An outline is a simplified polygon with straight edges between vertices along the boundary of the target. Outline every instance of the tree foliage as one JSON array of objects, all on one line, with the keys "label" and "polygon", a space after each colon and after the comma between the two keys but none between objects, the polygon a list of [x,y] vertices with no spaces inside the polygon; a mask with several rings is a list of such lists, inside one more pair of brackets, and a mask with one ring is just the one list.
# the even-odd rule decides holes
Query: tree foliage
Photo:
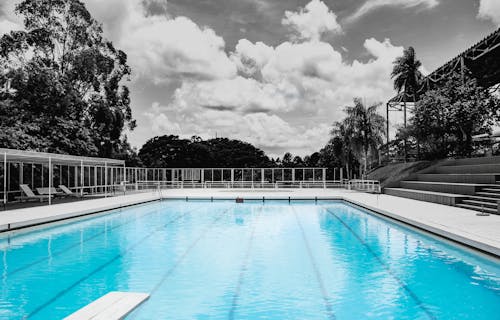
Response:
[{"label": "tree foliage", "polygon": [[127,79],[131,71],[125,53],[115,48],[111,42],[103,38],[101,25],[94,20],[80,0],[24,0],[17,5],[16,12],[24,18],[24,31],[11,31],[0,38],[0,68],[4,71],[0,76],[0,85],[10,82],[13,91],[0,94],[0,144],[5,147],[84,155],[96,155],[110,157],[126,156],[131,151],[122,131],[135,128],[135,122],[132,118],[128,88],[122,84],[122,80]]},{"label": "tree foliage", "polygon": [[242,168],[247,167],[268,167],[273,165],[273,162],[267,157],[263,151],[245,142],[223,138],[212,139],[204,141],[198,137],[194,137],[197,139],[181,139],[177,136],[171,135],[152,138],[145,143],[139,152],[139,156],[144,164],[149,167],[187,168],[192,167],[213,167],[217,168],[230,167]]},{"label": "tree foliage", "polygon": [[417,101],[417,91],[421,81],[422,75],[419,69],[421,67],[421,63],[416,57],[415,51],[413,47],[409,47],[405,49],[402,56],[397,58],[393,63],[393,68],[391,76],[394,82],[394,89],[398,91],[398,93],[403,92],[406,94],[412,94]]},{"label": "tree foliage", "polygon": [[360,98],[355,98],[353,106],[346,107],[346,116],[341,122],[335,122],[331,133],[333,140],[331,143],[335,143],[342,163],[347,167],[347,171],[349,171],[349,166],[364,158],[364,171],[366,172],[368,167],[369,157],[378,156],[377,150],[379,146],[382,145],[385,132],[385,119],[376,111],[381,104],[376,104],[366,107]]},{"label": "tree foliage", "polygon": [[423,157],[429,159],[435,159],[450,156],[470,156],[473,151],[473,145],[472,136],[477,134],[490,133],[492,125],[499,122],[500,114],[500,101],[486,89],[479,86],[475,79],[468,77],[462,79],[461,75],[453,74],[444,85],[425,93],[417,103],[411,121],[411,126],[405,131],[401,131],[399,135],[412,138],[419,142]]}]

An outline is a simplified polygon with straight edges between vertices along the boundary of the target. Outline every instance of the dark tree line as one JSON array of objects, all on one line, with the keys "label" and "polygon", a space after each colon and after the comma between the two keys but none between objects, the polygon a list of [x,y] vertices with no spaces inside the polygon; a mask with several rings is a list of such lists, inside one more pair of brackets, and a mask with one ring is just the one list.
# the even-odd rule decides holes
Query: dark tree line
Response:
[{"label": "dark tree line", "polygon": [[269,167],[273,165],[273,161],[268,158],[263,151],[246,142],[224,138],[204,140],[198,137],[194,137],[190,139],[183,139],[173,135],[167,135],[163,136],[155,137],[146,142],[139,151],[139,157],[144,166],[151,167],[183,168],[196,167]]}]

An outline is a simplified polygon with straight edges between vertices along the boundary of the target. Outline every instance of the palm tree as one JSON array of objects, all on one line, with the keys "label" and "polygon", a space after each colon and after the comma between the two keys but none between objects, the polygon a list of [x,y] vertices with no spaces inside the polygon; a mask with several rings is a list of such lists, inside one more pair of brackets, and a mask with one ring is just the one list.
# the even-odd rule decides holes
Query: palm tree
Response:
[{"label": "palm tree", "polygon": [[340,154],[341,160],[345,165],[346,170],[347,178],[350,179],[350,163],[353,157],[352,156],[353,153],[351,140],[352,136],[351,128],[346,118],[345,120],[335,122],[331,131],[333,138],[337,137],[340,139],[342,147],[341,156]]},{"label": "palm tree", "polygon": [[364,159],[364,171],[366,175],[368,164],[367,166],[370,151],[375,153],[383,142],[383,138],[385,135],[385,118],[377,112],[378,107],[380,107],[380,103],[366,107],[360,98],[354,98],[354,106],[346,108],[347,116],[345,120],[351,134],[350,144],[353,150],[359,154],[362,154]]},{"label": "palm tree", "polygon": [[[394,89],[398,91],[398,95],[403,91],[404,113],[404,126],[406,129],[407,123],[407,95],[412,94],[414,103],[418,100],[418,91],[422,78],[422,74],[419,70],[421,63],[416,57],[414,48],[411,46],[405,49],[402,56],[395,59],[391,76],[394,82]],[[405,162],[407,157],[406,139],[405,142]]]}]

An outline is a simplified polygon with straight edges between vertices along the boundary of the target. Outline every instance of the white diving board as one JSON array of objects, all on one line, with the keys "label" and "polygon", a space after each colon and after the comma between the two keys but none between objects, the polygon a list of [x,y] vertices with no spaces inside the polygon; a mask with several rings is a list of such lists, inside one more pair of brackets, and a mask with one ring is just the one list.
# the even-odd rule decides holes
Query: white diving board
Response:
[{"label": "white diving board", "polygon": [[121,292],[110,292],[65,318],[63,320],[121,320],[142,303],[149,298],[150,295],[145,293]]}]

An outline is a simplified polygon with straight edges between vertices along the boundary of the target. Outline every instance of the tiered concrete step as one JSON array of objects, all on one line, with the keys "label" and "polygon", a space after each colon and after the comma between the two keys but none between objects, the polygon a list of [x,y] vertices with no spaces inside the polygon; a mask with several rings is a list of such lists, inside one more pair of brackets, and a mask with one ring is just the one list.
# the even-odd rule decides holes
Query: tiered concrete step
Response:
[{"label": "tiered concrete step", "polygon": [[417,200],[453,206],[460,202],[463,199],[467,198],[467,195],[463,195],[447,193],[420,190],[401,188],[385,188],[385,194],[401,197]]},{"label": "tiered concrete step", "polygon": [[491,173],[469,174],[443,174],[430,173],[426,174],[418,174],[416,179],[420,181],[439,182],[462,183],[489,184],[494,184],[500,181],[500,175],[490,174]]},{"label": "tiered concrete step", "polygon": [[459,165],[448,165],[442,166],[435,168],[434,172],[442,174],[474,174],[483,173],[496,174],[500,174],[500,162],[495,164],[481,164]]},{"label": "tiered concrete step", "polygon": [[485,164],[500,164],[500,156],[495,156],[493,157],[484,157],[470,158],[458,159],[454,160],[452,164],[455,165],[464,165]]},{"label": "tiered concrete step", "polygon": [[490,208],[495,209],[497,208],[497,204],[495,203],[482,200],[474,198],[469,198],[471,199],[465,199],[461,201],[463,202],[457,205],[464,204],[471,205],[475,206],[479,208]]},{"label": "tiered concrete step", "polygon": [[498,209],[494,208],[491,208],[483,206],[473,205],[464,203],[460,203],[455,206],[463,208],[480,212],[486,212],[492,214],[498,214]]},{"label": "tiered concrete step", "polygon": [[403,181],[399,184],[401,188],[408,189],[422,190],[443,193],[457,194],[466,195],[473,195],[481,189],[483,185],[479,184],[457,183],[441,182],[419,181]]},{"label": "tiered concrete step", "polygon": [[462,200],[457,206],[466,208],[482,212],[486,212],[496,214],[498,214],[498,203],[500,200],[500,190],[499,186],[488,186],[481,188],[481,190],[475,194],[475,195]]}]

